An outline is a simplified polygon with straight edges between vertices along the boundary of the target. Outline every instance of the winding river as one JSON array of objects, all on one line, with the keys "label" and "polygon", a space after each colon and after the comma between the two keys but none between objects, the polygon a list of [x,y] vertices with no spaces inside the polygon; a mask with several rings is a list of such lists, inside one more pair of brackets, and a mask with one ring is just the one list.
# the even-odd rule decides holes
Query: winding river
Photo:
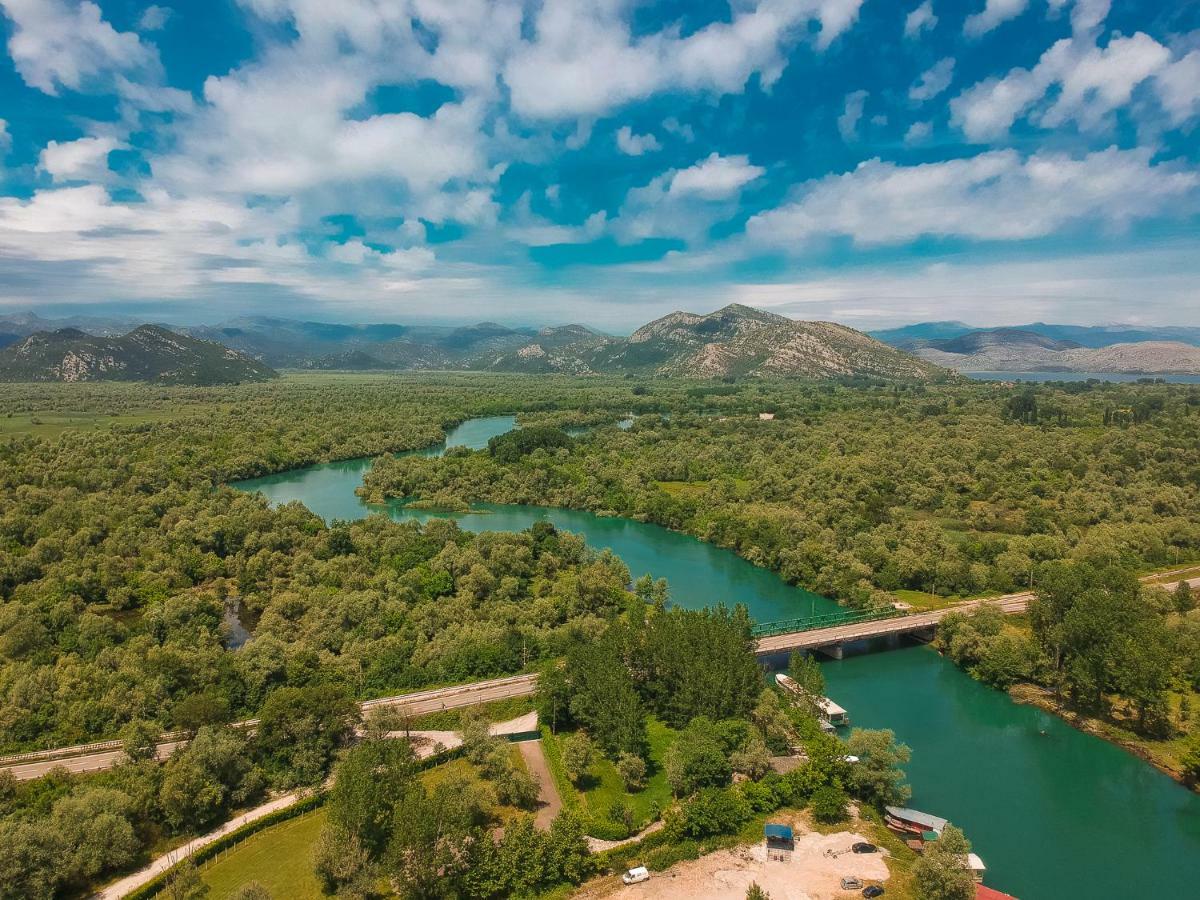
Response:
[{"label": "winding river", "polygon": [[[907,769],[915,807],[946,817],[964,828],[988,866],[987,884],[1026,900],[1050,900],[1071,896],[1098,898],[1183,897],[1200,895],[1200,798],[1121,749],[1080,732],[1036,708],[1013,704],[1006,695],[976,683],[927,647],[906,647],[881,653],[862,653],[824,666],[830,694],[849,710],[856,726],[890,728],[913,749],[913,758]],[[837,610],[832,601],[795,587],[727,551],[654,525],[571,510],[531,506],[485,505],[477,513],[453,514],[407,509],[402,504],[366,505],[354,492],[372,461],[365,459],[318,465],[233,484],[239,489],[261,492],[272,504],[299,501],[326,520],[359,518],[381,511],[398,520],[452,516],[469,530],[521,530],[542,519],[581,535],[595,548],[609,548],[626,562],[635,577],[646,572],[669,580],[673,602],[694,609],[720,601],[746,603],[755,619],[765,621]],[[513,416],[469,420],[449,432],[445,444],[415,452],[434,456],[455,445],[481,449],[490,437],[514,428]]]}]

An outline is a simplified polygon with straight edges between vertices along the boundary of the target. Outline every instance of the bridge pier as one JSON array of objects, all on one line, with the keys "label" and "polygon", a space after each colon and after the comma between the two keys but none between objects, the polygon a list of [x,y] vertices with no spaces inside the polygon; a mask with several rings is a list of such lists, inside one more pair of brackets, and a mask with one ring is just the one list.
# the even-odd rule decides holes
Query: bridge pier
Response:
[{"label": "bridge pier", "polygon": [[827,645],[814,648],[815,652],[821,653],[823,655],[835,660],[842,660],[844,656],[844,645],[840,642],[835,644]]}]

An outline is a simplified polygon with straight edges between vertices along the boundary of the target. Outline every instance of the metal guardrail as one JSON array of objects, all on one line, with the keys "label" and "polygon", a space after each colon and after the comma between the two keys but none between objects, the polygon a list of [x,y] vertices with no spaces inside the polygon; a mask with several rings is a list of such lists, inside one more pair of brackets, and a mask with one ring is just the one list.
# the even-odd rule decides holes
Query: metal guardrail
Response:
[{"label": "metal guardrail", "polygon": [[760,623],[751,626],[752,636],[758,638],[790,633],[802,632],[823,628],[901,617],[907,613],[891,608],[873,610],[846,610],[799,618]]}]

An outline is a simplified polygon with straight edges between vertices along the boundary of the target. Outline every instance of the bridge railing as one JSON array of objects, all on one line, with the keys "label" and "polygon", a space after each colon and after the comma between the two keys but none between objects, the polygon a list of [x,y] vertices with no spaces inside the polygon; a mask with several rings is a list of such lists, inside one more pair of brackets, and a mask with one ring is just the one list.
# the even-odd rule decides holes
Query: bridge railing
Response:
[{"label": "bridge railing", "polygon": [[752,635],[757,638],[783,634],[807,631],[823,628],[893,618],[904,615],[903,611],[888,607],[874,610],[843,610],[811,616],[769,622],[757,623],[752,626]]}]

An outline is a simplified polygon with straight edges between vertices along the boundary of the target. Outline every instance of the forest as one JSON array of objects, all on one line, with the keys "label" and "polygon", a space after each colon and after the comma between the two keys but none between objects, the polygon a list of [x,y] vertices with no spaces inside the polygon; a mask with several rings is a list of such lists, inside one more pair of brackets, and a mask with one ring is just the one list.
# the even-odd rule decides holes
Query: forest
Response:
[{"label": "forest", "polygon": [[[225,487],[229,481],[335,459],[378,456],[362,492],[372,498],[549,503],[627,515],[686,531],[851,605],[882,604],[907,589],[947,598],[1035,585],[1045,591],[1027,639],[996,654],[950,650],[970,665],[1042,680],[1080,704],[1104,704],[1112,691],[1127,693],[1147,731],[1163,720],[1162,692],[1195,677],[1195,612],[1176,605],[1138,618],[1137,641],[1117,639],[1132,601],[1129,573],[1200,558],[1200,391],[1168,385],[1045,385],[1031,391],[987,384],[907,385],[757,380],[714,382],[437,375],[433,376],[292,376],[271,384],[200,388],[99,385],[0,385],[0,714],[0,753],[120,737],[132,761],[102,775],[0,782],[0,897],[66,897],[218,821],[273,789],[319,784],[336,765],[358,713],[352,700],[565,662],[554,712],[634,782],[646,775],[646,722],[683,734],[697,752],[671,760],[671,787],[682,809],[672,834],[706,833],[773,803],[812,802],[832,810],[843,793],[863,792],[831,758],[828,783],[796,786],[762,774],[772,792],[726,785],[734,770],[761,774],[763,756],[799,726],[762,698],[742,610],[687,614],[665,604],[666,587],[632,578],[623,562],[545,524],[518,534],[470,534],[449,521],[398,524],[379,516],[352,523],[323,521],[297,503],[272,509],[263,498]],[[439,442],[447,428],[469,417],[516,413],[523,430],[479,452],[455,450],[440,459],[390,454]],[[163,765],[147,759],[155,735],[176,727],[195,733],[192,745]],[[263,724],[253,737],[219,726],[255,714]],[[1126,662],[1113,678],[1099,679],[1096,663],[1116,653]],[[231,646],[230,613],[253,634],[244,647]],[[465,833],[483,827],[482,812],[465,811]],[[697,644],[721,649],[717,658],[688,653]],[[399,873],[382,842],[379,863]]]}]

